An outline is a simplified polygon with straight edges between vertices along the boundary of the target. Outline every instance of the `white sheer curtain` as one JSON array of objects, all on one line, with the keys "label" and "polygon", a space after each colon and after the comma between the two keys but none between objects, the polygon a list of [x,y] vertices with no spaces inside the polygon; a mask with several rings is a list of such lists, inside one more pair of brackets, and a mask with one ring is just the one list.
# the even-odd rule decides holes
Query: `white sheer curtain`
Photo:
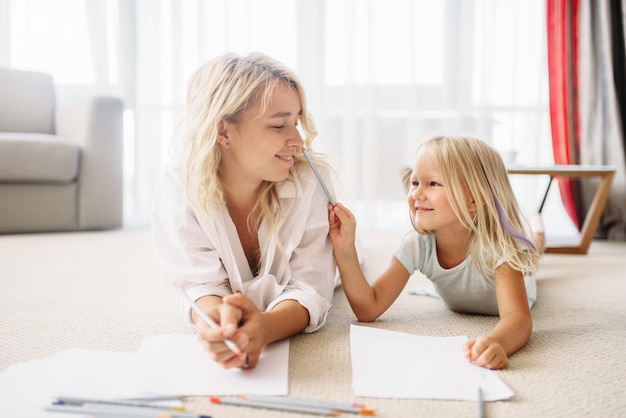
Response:
[{"label": "white sheer curtain", "polygon": [[[408,221],[400,179],[401,170],[412,163],[415,148],[422,139],[434,134],[467,134],[483,138],[517,164],[552,164],[546,76],[544,0],[163,0],[0,0],[0,23],[10,21],[10,26],[0,25],[0,65],[50,71],[69,94],[76,85],[87,85],[93,91],[122,95],[128,110],[128,128],[126,136],[126,221],[146,223],[155,182],[162,166],[178,148],[171,142],[183,109],[186,83],[194,69],[213,56],[229,51],[243,53],[260,49],[293,68],[301,76],[320,135],[313,146],[331,156],[338,171],[338,198],[357,212],[360,226],[372,228],[405,228]],[[536,181],[517,184],[522,200],[531,211],[542,193],[535,190]]]}]

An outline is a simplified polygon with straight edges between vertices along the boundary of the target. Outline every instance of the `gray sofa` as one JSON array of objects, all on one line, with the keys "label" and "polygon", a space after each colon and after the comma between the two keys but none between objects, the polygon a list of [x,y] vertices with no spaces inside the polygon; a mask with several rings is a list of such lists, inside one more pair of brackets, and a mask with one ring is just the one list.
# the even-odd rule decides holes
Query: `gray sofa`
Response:
[{"label": "gray sofa", "polygon": [[42,73],[0,68],[0,233],[86,230],[116,228],[123,225],[123,105],[121,99],[110,97],[94,97],[64,106],[57,106],[54,81],[50,75]]}]

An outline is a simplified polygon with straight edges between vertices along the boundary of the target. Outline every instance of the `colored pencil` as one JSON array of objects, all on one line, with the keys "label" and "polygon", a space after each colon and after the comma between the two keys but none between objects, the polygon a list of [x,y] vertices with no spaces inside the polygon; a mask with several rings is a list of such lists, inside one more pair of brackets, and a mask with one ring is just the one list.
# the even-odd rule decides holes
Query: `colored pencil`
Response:
[{"label": "colored pencil", "polygon": [[119,400],[124,401],[145,401],[149,402],[168,401],[173,401],[177,400],[182,401],[191,395],[153,395],[151,396],[136,397],[126,398],[119,398]]},{"label": "colored pencil", "polygon": [[184,406],[180,405],[169,405],[152,403],[144,401],[117,399],[97,399],[91,398],[69,397],[62,396],[57,398],[58,404],[69,405],[99,404],[106,405],[112,405],[149,408],[156,409],[174,411],[184,412],[185,410]]},{"label": "colored pencil", "polygon": [[211,418],[210,416],[194,414],[192,413],[156,410],[157,409],[134,406],[106,405],[100,404],[64,405],[53,404],[43,408],[49,412],[57,412],[75,414],[80,414],[90,416],[114,416],[134,418],[144,417],[159,418]]},{"label": "colored pencil", "polygon": [[276,396],[254,395],[241,395],[240,398],[245,399],[249,399],[255,401],[269,402],[279,404],[303,405],[326,408],[337,411],[366,415],[375,415],[375,411],[360,404],[355,404],[318,400],[314,400],[299,398]]},{"label": "colored pencil", "polygon": [[[180,284],[175,282],[173,284],[176,289],[178,289],[185,299],[190,303],[191,307],[200,317],[204,322],[212,328],[217,329],[219,328],[218,324],[207,315],[189,296],[186,292],[180,285]],[[236,354],[241,357],[243,353],[232,340],[227,338],[223,340],[228,347]]]},{"label": "colored pencil", "polygon": [[335,416],[341,415],[340,412],[327,408],[311,406],[310,405],[284,404],[260,401],[248,400],[237,397],[224,397],[212,396],[209,398],[212,403],[219,404],[225,404],[243,406],[258,408],[280,410],[285,411],[298,412],[318,415]]},{"label": "colored pencil", "polygon": [[478,414],[479,418],[485,418],[484,401],[482,388],[478,386]]},{"label": "colored pencil", "polygon": [[329,191],[320,174],[309,155],[307,150],[303,148],[302,151],[307,161],[311,167],[318,181],[332,206],[336,206],[336,202]]}]

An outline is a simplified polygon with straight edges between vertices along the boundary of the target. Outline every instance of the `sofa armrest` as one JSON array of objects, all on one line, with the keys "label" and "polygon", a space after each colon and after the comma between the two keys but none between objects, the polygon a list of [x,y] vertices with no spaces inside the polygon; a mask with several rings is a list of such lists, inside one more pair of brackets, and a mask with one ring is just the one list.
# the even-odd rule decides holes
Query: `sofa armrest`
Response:
[{"label": "sofa armrest", "polygon": [[68,141],[79,145],[81,149],[78,183],[78,229],[114,228],[122,226],[123,214],[123,104],[120,99],[111,97],[94,97],[83,102],[58,107],[55,114],[56,134]]}]

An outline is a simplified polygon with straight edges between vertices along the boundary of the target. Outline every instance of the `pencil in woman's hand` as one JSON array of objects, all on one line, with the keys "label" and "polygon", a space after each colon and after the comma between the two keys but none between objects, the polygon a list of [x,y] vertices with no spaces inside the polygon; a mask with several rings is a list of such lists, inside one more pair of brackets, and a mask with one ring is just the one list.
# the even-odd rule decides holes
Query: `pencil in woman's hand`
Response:
[{"label": "pencil in woman's hand", "polygon": [[[174,281],[173,286],[178,289],[183,296],[189,303],[191,307],[200,317],[207,325],[214,329],[218,329],[219,325],[212,319],[192,300],[179,283],[175,282]],[[231,339],[225,338],[224,341],[228,348],[232,350],[236,354],[240,357],[244,354]]]}]

